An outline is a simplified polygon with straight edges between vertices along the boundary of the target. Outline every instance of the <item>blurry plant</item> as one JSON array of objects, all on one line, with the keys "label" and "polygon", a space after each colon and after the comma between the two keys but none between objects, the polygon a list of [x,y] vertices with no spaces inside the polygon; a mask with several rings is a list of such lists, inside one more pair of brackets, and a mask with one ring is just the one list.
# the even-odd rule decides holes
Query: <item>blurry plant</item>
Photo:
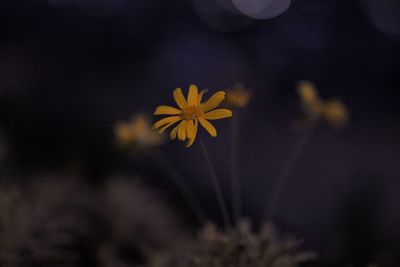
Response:
[{"label": "blurry plant", "polygon": [[309,81],[299,81],[297,89],[301,102],[301,106],[306,115],[309,120],[314,121],[321,119],[326,121],[334,127],[343,127],[347,125],[350,116],[347,108],[342,101],[338,100],[332,100],[324,101],[319,98],[317,91],[314,84]]},{"label": "blurry plant", "polygon": [[157,134],[153,131],[151,127],[151,123],[148,117],[142,114],[137,114],[128,122],[119,122],[115,125],[115,129],[114,129],[117,142],[123,148],[127,148],[133,150],[133,151],[138,150],[145,148],[154,147],[158,146],[165,142],[165,137]]},{"label": "blurry plant", "polygon": [[144,189],[136,183],[130,182],[123,178],[113,177],[111,182],[107,183],[102,194],[103,207],[111,226],[109,239],[103,243],[99,252],[99,256],[103,266],[111,267],[118,266],[131,266],[134,264],[149,265],[158,257],[164,253],[175,250],[176,246],[183,241],[184,231],[179,229],[179,225],[176,217],[161,201],[159,194]]},{"label": "blurry plant", "polygon": [[175,216],[171,215],[166,207],[158,199],[158,195],[150,193],[139,185],[125,179],[116,179],[106,185],[104,189],[92,190],[80,183],[69,180],[52,179],[43,181],[24,187],[2,187],[0,194],[0,266],[112,266],[143,266],[151,263],[158,252],[172,249],[183,233],[178,228]]},{"label": "blurry plant", "polygon": [[247,267],[297,267],[299,263],[317,258],[314,252],[300,250],[301,241],[291,236],[282,237],[278,233],[274,226],[269,223],[263,224],[259,233],[252,232],[250,220],[242,220],[238,223],[236,228],[231,228],[220,232],[214,224],[207,224],[200,232],[196,244],[193,246],[186,263],[181,266],[216,267],[228,267],[232,266]]},{"label": "blurry plant", "polygon": [[93,214],[89,204],[88,194],[82,194],[74,183],[54,182],[47,181],[39,184],[34,184],[28,188],[18,187],[3,187],[0,193],[0,266],[52,266],[56,264],[60,266],[81,266],[84,256],[90,255],[86,249],[87,242],[95,238],[100,233],[90,222],[96,222],[95,218],[89,219]]},{"label": "blurry plant", "polygon": [[204,103],[201,102],[203,95],[207,90],[202,90],[199,94],[197,86],[193,85],[190,85],[187,98],[186,100],[180,87],[174,90],[173,95],[175,101],[179,108],[168,106],[158,106],[153,115],[170,115],[156,122],[153,127],[157,130],[159,128],[158,132],[161,134],[175,123],[180,122],[171,132],[170,136],[173,141],[177,136],[180,141],[188,141],[185,146],[189,147],[194,143],[197,133],[199,122],[211,136],[215,137],[217,136],[217,132],[215,128],[208,120],[216,120],[231,117],[233,113],[227,109],[216,109],[225,98],[225,92],[221,91],[216,93]]}]

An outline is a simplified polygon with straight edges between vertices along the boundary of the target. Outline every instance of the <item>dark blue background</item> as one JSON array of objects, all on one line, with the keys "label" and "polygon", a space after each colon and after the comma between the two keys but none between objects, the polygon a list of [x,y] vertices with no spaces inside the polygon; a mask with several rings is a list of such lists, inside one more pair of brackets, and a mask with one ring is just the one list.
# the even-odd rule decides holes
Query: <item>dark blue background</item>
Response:
[{"label": "dark blue background", "polygon": [[[180,200],[172,186],[164,178],[163,170],[154,168],[154,162],[145,158],[133,160],[117,150],[113,141],[113,126],[116,121],[127,119],[136,112],[151,113],[158,104],[172,104],[171,91],[179,86],[186,88],[191,82],[211,91],[230,87],[238,80],[253,90],[254,98],[248,108],[238,112],[241,120],[240,171],[245,193],[245,214],[258,221],[278,172],[296,137],[290,126],[293,119],[301,115],[294,88],[298,80],[309,79],[315,82],[323,98],[341,97],[351,110],[352,122],[346,130],[338,132],[323,124],[319,127],[291,177],[275,219],[285,229],[300,233],[307,241],[307,245],[321,253],[321,266],[339,266],[352,262],[360,267],[373,260],[396,262],[400,248],[400,138],[399,116],[400,112],[399,77],[400,35],[386,33],[374,23],[365,1],[294,1],[288,11],[274,19],[259,21],[226,12],[210,0],[192,3],[188,1],[99,1],[92,5],[80,5],[73,1],[1,0],[0,8],[0,126],[9,144],[8,170],[23,176],[39,172],[58,172],[77,173],[90,182],[98,182],[115,173],[141,174],[146,182],[166,189],[179,205]],[[162,147],[202,199],[215,220],[220,220],[205,167],[198,144],[189,150],[176,142]],[[210,149],[227,197],[229,193],[229,122],[216,122],[220,138],[212,139],[201,133]],[[215,11],[212,16],[202,13],[205,8]]]}]

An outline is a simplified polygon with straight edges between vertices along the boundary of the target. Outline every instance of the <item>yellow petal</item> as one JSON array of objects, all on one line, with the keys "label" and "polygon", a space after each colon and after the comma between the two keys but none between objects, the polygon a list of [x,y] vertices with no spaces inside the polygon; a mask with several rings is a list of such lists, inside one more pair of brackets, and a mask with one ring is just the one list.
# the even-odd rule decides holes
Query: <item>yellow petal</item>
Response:
[{"label": "yellow petal", "polygon": [[192,138],[190,138],[186,145],[186,147],[190,147],[194,142],[195,141],[198,129],[198,120],[196,119],[194,123],[194,133]]},{"label": "yellow petal", "polygon": [[159,129],[158,133],[161,134],[168,128],[180,120],[182,119],[179,117],[177,118],[164,126]]},{"label": "yellow petal", "polygon": [[198,119],[200,123],[207,131],[211,136],[215,137],[217,136],[217,132],[214,126],[209,122],[203,118],[201,117],[198,118]]},{"label": "yellow petal", "polygon": [[167,117],[162,119],[158,121],[153,125],[153,129],[158,128],[173,121],[176,121],[174,120],[181,118],[178,116],[169,116],[171,117]]},{"label": "yellow petal", "polygon": [[182,141],[185,141],[186,139],[186,135],[187,121],[183,120],[180,124],[178,131],[178,139]]},{"label": "yellow petal", "polygon": [[181,125],[183,122],[183,121],[177,125],[170,133],[170,137],[172,140],[176,139],[178,131],[181,126]]},{"label": "yellow petal", "polygon": [[154,115],[176,115],[181,113],[181,110],[178,109],[173,107],[169,106],[162,105],[157,107],[154,113]]},{"label": "yellow petal", "polygon": [[187,102],[188,102],[188,106],[192,106],[192,107],[196,105],[197,104],[198,96],[198,90],[197,86],[192,84],[191,86],[190,84],[189,90]]},{"label": "yellow petal", "polygon": [[324,112],[323,114],[326,120],[330,122],[334,126],[342,127],[345,126],[349,119],[349,112],[345,105],[340,101],[336,100],[332,100],[327,102],[324,107]]},{"label": "yellow petal", "polygon": [[115,128],[115,132],[118,139],[122,141],[126,141],[130,139],[132,135],[131,132],[131,127],[125,123],[118,123]]},{"label": "yellow petal", "polygon": [[298,83],[297,90],[300,97],[303,102],[309,104],[313,103],[317,101],[318,102],[319,101],[319,97],[314,84],[312,82],[308,81],[301,81]]},{"label": "yellow petal", "polygon": [[181,88],[178,88],[173,91],[173,95],[174,99],[178,106],[179,107],[182,109],[186,107],[187,107],[187,103],[183,94]]},{"label": "yellow petal", "polygon": [[200,105],[201,103],[202,98],[205,92],[206,94],[207,90],[202,90],[199,94],[198,96],[197,105]]},{"label": "yellow petal", "polygon": [[204,118],[210,120],[214,120],[221,119],[229,117],[233,116],[232,115],[232,111],[231,111],[227,109],[216,109],[204,114]]},{"label": "yellow petal", "polygon": [[215,108],[224,100],[225,96],[225,92],[221,91],[220,91],[216,93],[213,96],[205,102],[203,106],[203,111],[206,112],[211,110]]},{"label": "yellow petal", "polygon": [[186,128],[187,132],[187,137],[188,139],[192,139],[194,135],[194,124],[193,120],[189,120],[189,122],[188,120],[186,124],[187,126]]}]

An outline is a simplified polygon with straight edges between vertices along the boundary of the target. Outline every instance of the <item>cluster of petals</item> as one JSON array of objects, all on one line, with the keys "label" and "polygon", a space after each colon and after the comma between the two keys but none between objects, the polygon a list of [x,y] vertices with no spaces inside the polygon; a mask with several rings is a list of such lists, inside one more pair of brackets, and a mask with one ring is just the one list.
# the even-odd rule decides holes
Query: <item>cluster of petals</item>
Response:
[{"label": "cluster of petals", "polygon": [[156,133],[152,129],[150,120],[147,116],[140,114],[132,117],[131,121],[125,122],[118,122],[115,126],[115,134],[118,142],[121,146],[126,147],[133,145],[143,146],[141,147],[158,146],[164,142],[164,138]]},{"label": "cluster of petals", "polygon": [[350,116],[349,112],[347,108],[342,101],[336,99],[325,101],[321,100],[315,87],[314,84],[308,81],[301,81],[298,85],[297,90],[300,97],[302,107],[305,113],[313,120],[318,119],[322,119],[326,121],[335,127],[342,127],[346,125],[348,121]]},{"label": "cluster of petals", "polygon": [[246,107],[249,103],[252,97],[252,95],[250,91],[246,89],[242,83],[236,83],[233,88],[226,91],[226,103],[229,107],[238,108],[242,108]]},{"label": "cluster of petals", "polygon": [[152,126],[161,134],[167,129],[175,124],[178,124],[170,131],[170,138],[173,140],[177,138],[181,141],[187,141],[186,144],[187,147],[191,146],[194,142],[196,138],[199,124],[213,137],[217,136],[217,131],[214,126],[210,123],[210,120],[216,120],[231,117],[232,115],[232,111],[224,108],[217,108],[225,98],[225,91],[219,91],[212,95],[208,100],[203,103],[202,100],[203,96],[206,92],[206,90],[199,92],[197,86],[193,85],[190,85],[188,94],[186,99],[180,87],[173,91],[173,97],[177,105],[177,107],[162,105],[157,107],[153,115],[167,115],[166,117],[159,120]]}]

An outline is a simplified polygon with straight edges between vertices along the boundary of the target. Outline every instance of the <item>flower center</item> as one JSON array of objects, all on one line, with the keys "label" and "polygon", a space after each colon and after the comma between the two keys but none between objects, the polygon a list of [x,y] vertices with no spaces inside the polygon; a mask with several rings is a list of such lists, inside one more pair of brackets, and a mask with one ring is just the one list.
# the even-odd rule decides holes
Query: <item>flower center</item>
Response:
[{"label": "flower center", "polygon": [[183,109],[180,115],[181,118],[185,120],[193,120],[203,115],[200,109],[196,107],[185,107],[187,108]]}]

